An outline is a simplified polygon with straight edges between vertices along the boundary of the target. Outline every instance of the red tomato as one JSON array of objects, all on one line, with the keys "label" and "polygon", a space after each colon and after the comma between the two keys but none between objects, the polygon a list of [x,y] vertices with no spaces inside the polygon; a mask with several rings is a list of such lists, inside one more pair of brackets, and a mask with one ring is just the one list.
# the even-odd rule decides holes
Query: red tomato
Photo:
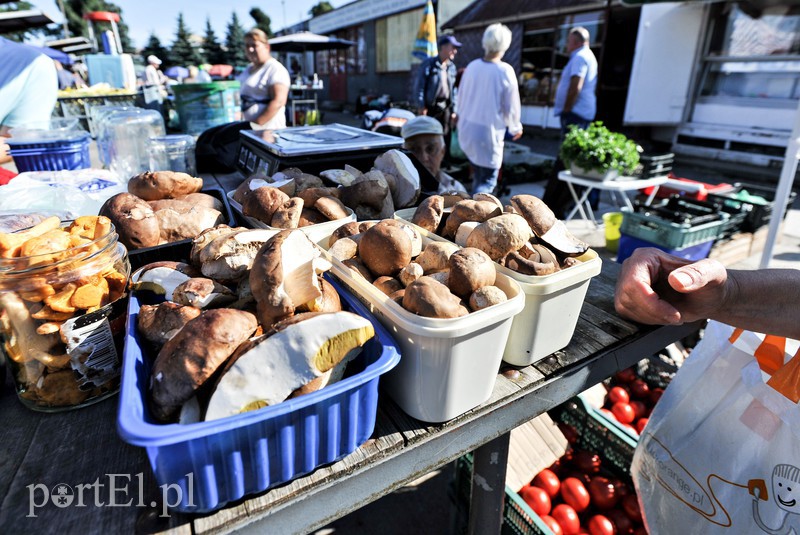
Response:
[{"label": "red tomato", "polygon": [[591,476],[579,470],[573,470],[566,473],[566,475],[564,479],[569,478],[573,478],[578,480],[582,482],[587,487],[591,479]]},{"label": "red tomato", "polygon": [[544,490],[551,499],[558,495],[561,485],[561,483],[557,475],[552,471],[548,469],[544,469],[540,473],[536,475],[531,483],[532,486],[538,487]]},{"label": "red tomato", "polygon": [[540,516],[549,514],[551,510],[551,501],[547,492],[541,488],[527,485],[519,490],[519,495],[534,512]]},{"label": "red tomato", "polygon": [[577,513],[575,509],[569,505],[565,504],[559,504],[554,507],[551,516],[557,521],[565,535],[576,535],[580,530],[580,521]]},{"label": "red tomato", "polygon": [[607,395],[608,400],[613,404],[614,403],[622,401],[623,402],[630,402],[630,397],[629,393],[624,387],[616,386],[611,388]]},{"label": "red tomato", "polygon": [[589,519],[587,527],[591,535],[615,535],[616,532],[613,524],[606,516],[597,514],[593,516]]},{"label": "red tomato", "polygon": [[635,411],[629,403],[619,402],[612,405],[611,411],[618,422],[625,424],[629,424],[633,422],[635,418]]},{"label": "red tomato", "polygon": [[541,516],[541,519],[547,526],[554,535],[563,535],[563,531],[560,525],[552,516],[548,515],[543,515],[545,516]]},{"label": "red tomato", "polygon": [[561,495],[565,502],[572,507],[578,512],[581,512],[587,508],[590,503],[590,496],[583,482],[576,478],[571,477],[564,480],[561,487]]},{"label": "red tomato", "polygon": [[664,389],[659,387],[651,389],[649,396],[649,400],[652,405],[656,405],[660,399],[664,392]]},{"label": "red tomato", "polygon": [[634,427],[639,434],[641,434],[646,426],[649,420],[649,418],[640,418],[636,423]]},{"label": "red tomato", "polygon": [[618,382],[623,383],[629,383],[635,380],[637,377],[636,371],[631,367],[621,370],[614,375],[614,379]]},{"label": "red tomato", "polygon": [[599,472],[601,465],[601,460],[599,456],[586,450],[578,450],[573,456],[573,464],[580,470],[587,474],[593,474]]},{"label": "red tomato", "polygon": [[643,520],[637,497],[635,494],[628,494],[622,498],[621,504],[624,511],[630,519],[637,523],[641,523]]},{"label": "red tomato", "polygon": [[640,379],[635,379],[630,385],[630,391],[633,397],[639,399],[643,399],[648,397],[650,392],[649,386],[644,380]]},{"label": "red tomato", "polygon": [[637,419],[644,417],[646,415],[647,409],[646,405],[643,402],[636,400],[630,402],[631,407],[634,409],[635,417]]},{"label": "red tomato", "polygon": [[613,483],[608,478],[601,476],[594,476],[591,480],[587,489],[590,495],[592,504],[599,509],[604,510],[609,509],[615,506],[620,498]]},{"label": "red tomato", "polygon": [[577,430],[571,425],[560,422],[559,421],[558,426],[564,436],[567,440],[569,444],[575,444],[578,440],[579,436]]},{"label": "red tomato", "polygon": [[617,535],[626,535],[632,533],[633,529],[633,523],[626,513],[619,509],[613,509],[606,512],[606,515],[616,528]]},{"label": "red tomato", "polygon": [[628,485],[618,478],[610,478],[611,483],[615,486],[616,492],[621,498],[632,493]]}]

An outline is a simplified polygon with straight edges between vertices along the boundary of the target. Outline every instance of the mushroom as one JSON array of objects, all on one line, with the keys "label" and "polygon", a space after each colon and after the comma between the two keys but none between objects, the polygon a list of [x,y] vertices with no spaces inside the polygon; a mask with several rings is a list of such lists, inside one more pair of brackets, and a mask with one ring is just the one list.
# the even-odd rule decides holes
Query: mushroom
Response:
[{"label": "mushroom", "polygon": [[449,242],[445,242],[431,241],[426,245],[424,249],[415,261],[422,267],[425,275],[448,269],[449,256],[458,250],[458,246]]},{"label": "mushroom", "polygon": [[489,286],[484,286],[478,289],[469,296],[469,303],[470,307],[474,312],[488,307],[508,301],[507,295],[499,288],[490,284]]},{"label": "mushroom", "polygon": [[208,245],[201,250],[198,255],[203,275],[221,282],[237,281],[246,274],[251,267],[257,252],[271,237],[277,234],[278,230],[257,229],[253,230],[240,230],[219,236],[211,241]]},{"label": "mushroom", "polygon": [[186,306],[166,301],[156,305],[143,304],[138,312],[136,328],[143,338],[159,349],[191,320],[200,315],[201,310],[192,306]]},{"label": "mushroom", "polygon": [[242,211],[243,215],[254,218],[267,224],[271,223],[273,215],[278,209],[289,201],[290,197],[280,190],[270,186],[265,186],[252,191],[247,197],[242,207]]},{"label": "mushroom", "polygon": [[450,215],[448,216],[443,233],[443,236],[447,238],[453,238],[458,228],[463,222],[472,221],[483,222],[502,213],[502,211],[494,202],[486,201],[462,200],[455,204]]},{"label": "mushroom", "polygon": [[439,226],[444,210],[444,198],[439,195],[432,195],[422,201],[415,211],[410,222],[430,232],[435,233]]},{"label": "mushroom", "polygon": [[277,228],[287,229],[298,228],[304,203],[303,199],[296,197],[292,197],[277,209],[273,214],[270,222],[270,226]]},{"label": "mushroom", "polygon": [[359,223],[355,221],[350,221],[340,226],[333,231],[329,239],[328,243],[328,247],[332,247],[333,245],[338,239],[351,236],[360,233],[359,227]]},{"label": "mushroom", "polygon": [[394,213],[394,205],[388,182],[382,173],[377,170],[372,170],[360,177],[351,185],[342,188],[341,199],[344,204],[354,210],[359,220],[370,219],[382,219],[391,218]]},{"label": "mushroom", "polygon": [[382,276],[373,281],[373,285],[380,291],[388,296],[398,291],[403,289],[403,284],[397,279],[392,277],[386,276]]},{"label": "mushroom", "polygon": [[359,257],[369,270],[376,276],[388,275],[394,276],[411,261],[412,240],[403,228],[394,220],[383,220],[365,232],[360,240],[358,248]]},{"label": "mushroom", "polygon": [[488,254],[495,261],[499,260],[511,252],[519,249],[534,235],[527,223],[521,216],[514,214],[502,214],[485,221],[477,226],[469,235],[467,239],[467,246],[480,249]]},{"label": "mushroom", "polygon": [[424,270],[419,264],[415,262],[411,262],[400,271],[398,278],[405,288],[406,287],[419,278],[424,275]]},{"label": "mushroom", "polygon": [[108,199],[99,210],[99,215],[108,217],[114,225],[119,237],[119,241],[129,249],[135,249],[159,245],[160,237],[159,223],[152,208],[142,199],[129,193],[120,193]]},{"label": "mushroom", "polygon": [[158,222],[160,238],[162,242],[169,243],[185,239],[193,239],[204,230],[225,222],[222,213],[212,208],[208,208],[198,204],[194,204],[175,199],[158,200],[149,202],[153,209]]},{"label": "mushroom", "polygon": [[195,307],[202,309],[222,306],[236,301],[236,295],[228,288],[210,279],[202,277],[193,277],[178,285],[174,290],[172,294],[172,300],[178,304]]},{"label": "mushroom", "polygon": [[400,208],[414,205],[419,195],[420,189],[420,175],[407,155],[396,149],[392,149],[377,157],[374,163],[374,168],[380,171],[386,176],[393,177],[387,182],[394,185],[391,192],[395,207]]},{"label": "mushroom", "polygon": [[134,282],[132,287],[136,290],[146,290],[164,296],[166,300],[172,301],[175,288],[192,277],[200,276],[200,272],[194,267],[186,263],[174,261],[160,261],[145,265],[138,271],[138,277]]},{"label": "mushroom", "polygon": [[463,298],[467,298],[478,289],[495,283],[496,273],[493,260],[485,253],[479,249],[467,247],[454,252],[449,259],[449,267],[450,275],[448,281],[448,287],[455,294]]},{"label": "mushroom", "polygon": [[468,314],[468,310],[461,305],[461,301],[458,297],[451,293],[447,286],[427,276],[423,276],[408,286],[405,290],[402,305],[405,309],[420,316],[434,318],[454,318],[463,316]]},{"label": "mushroom", "polygon": [[554,249],[566,255],[576,255],[585,253],[588,249],[588,244],[580,240],[569,231],[562,221],[558,220],[550,208],[540,199],[532,195],[517,195],[511,198],[511,204],[516,210],[528,223],[536,236]]},{"label": "mushroom", "polygon": [[170,171],[148,171],[131,177],[127,184],[128,192],[146,201],[179,198],[200,191],[203,186],[203,178],[194,177],[186,173]]},{"label": "mushroom", "polygon": [[336,220],[343,219],[349,216],[347,208],[338,198],[330,196],[319,197],[314,204],[314,208],[318,210],[320,213],[331,221]]},{"label": "mushroom", "polygon": [[318,279],[321,291],[321,295],[314,300],[297,306],[297,311],[302,312],[334,312],[342,310],[341,303],[339,295],[333,286],[320,275]]},{"label": "mushroom", "polygon": [[245,230],[244,228],[240,227],[233,228],[226,225],[217,225],[217,226],[204,230],[192,240],[192,248],[190,252],[190,263],[196,266],[200,266],[200,252],[214,240],[218,237],[228,235],[238,231]]}]

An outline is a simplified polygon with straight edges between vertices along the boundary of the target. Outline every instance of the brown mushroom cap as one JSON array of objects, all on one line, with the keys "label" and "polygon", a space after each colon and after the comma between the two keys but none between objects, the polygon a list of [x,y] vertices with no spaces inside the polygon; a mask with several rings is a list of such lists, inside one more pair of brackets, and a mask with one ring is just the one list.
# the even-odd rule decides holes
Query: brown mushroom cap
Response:
[{"label": "brown mushroom cap", "polygon": [[435,232],[439,226],[444,210],[444,198],[439,195],[433,195],[422,201],[416,210],[412,218],[411,222],[416,225],[430,232]]},{"label": "brown mushroom cap", "polygon": [[458,228],[463,222],[472,221],[483,222],[502,213],[502,209],[494,203],[490,201],[478,201],[468,199],[457,202],[453,207],[452,212],[447,219],[443,233],[444,237],[453,238]]},{"label": "brown mushroom cap", "polygon": [[520,215],[526,220],[533,231],[537,236],[541,236],[547,232],[555,223],[557,219],[552,210],[541,199],[532,195],[522,194],[511,197],[511,204]]},{"label": "brown mushroom cap", "polygon": [[455,252],[449,258],[450,275],[448,281],[448,286],[453,293],[463,298],[467,298],[478,289],[484,286],[493,285],[496,278],[494,263],[488,255],[479,249],[468,247]]},{"label": "brown mushroom cap", "polygon": [[358,248],[359,256],[368,269],[376,276],[388,275],[394,276],[411,261],[412,242],[408,234],[393,220],[383,220],[363,234]]},{"label": "brown mushroom cap", "polygon": [[126,246],[129,250],[158,245],[160,240],[160,230],[157,217],[148,203],[135,195],[128,193],[120,193],[108,199],[100,209],[99,215],[108,217],[114,225],[119,237],[119,241]]},{"label": "brown mushroom cap", "polygon": [[351,221],[342,225],[333,231],[329,239],[328,247],[332,246],[337,240],[342,238],[347,237],[358,234],[362,231],[359,230],[359,223],[355,221]]},{"label": "brown mushroom cap", "polygon": [[316,224],[325,223],[329,220],[315,209],[304,206],[301,212],[300,218],[298,222],[298,227],[304,227]]},{"label": "brown mushroom cap", "polygon": [[347,208],[338,198],[330,196],[319,197],[313,206],[322,214],[331,221],[341,219],[348,217],[348,213]]},{"label": "brown mushroom cap", "polygon": [[469,235],[467,239],[467,246],[480,249],[488,254],[492,259],[496,261],[504,257],[510,252],[520,249],[533,235],[529,225],[521,216],[514,214],[501,214],[478,225]]},{"label": "brown mushroom cap", "polygon": [[149,342],[153,344],[159,349],[182,328],[186,323],[200,314],[201,310],[195,307],[182,305],[172,302],[166,301],[156,305],[142,304],[137,317],[137,331]]},{"label": "brown mushroom cap", "polygon": [[200,191],[203,186],[203,178],[194,177],[186,173],[170,171],[148,171],[134,176],[128,182],[127,187],[129,192],[145,200],[153,200],[173,198],[177,198]]},{"label": "brown mushroom cap", "polygon": [[423,276],[412,283],[405,289],[402,305],[408,311],[424,317],[439,318],[456,318],[468,314],[468,310],[461,304],[461,300],[449,290],[447,286],[427,276]]},{"label": "brown mushroom cap", "polygon": [[302,198],[297,197],[293,197],[274,211],[270,225],[276,228],[290,229],[299,227],[299,225],[304,203]]},{"label": "brown mushroom cap", "polygon": [[469,303],[471,310],[475,311],[508,301],[507,295],[498,287],[490,285],[491,286],[484,286],[476,290],[469,298]]},{"label": "brown mushroom cap", "polygon": [[243,215],[257,219],[267,224],[270,224],[275,211],[289,201],[290,197],[280,190],[269,186],[265,186],[252,191],[247,197],[242,207],[242,211]]}]

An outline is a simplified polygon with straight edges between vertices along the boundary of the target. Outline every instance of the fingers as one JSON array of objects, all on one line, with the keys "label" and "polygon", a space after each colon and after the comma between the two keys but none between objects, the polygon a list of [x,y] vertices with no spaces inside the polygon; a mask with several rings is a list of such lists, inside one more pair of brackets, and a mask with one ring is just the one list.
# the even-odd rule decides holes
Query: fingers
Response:
[{"label": "fingers", "polygon": [[648,324],[679,324],[682,320],[680,312],[671,304],[660,296],[654,289],[658,286],[664,286],[669,272],[676,268],[685,265],[686,261],[669,255],[657,249],[649,248],[639,248],[623,263],[622,271],[618,280],[615,295],[615,308],[620,315],[638,322]]},{"label": "fingers", "polygon": [[670,284],[676,291],[684,293],[690,293],[709,286],[715,287],[720,286],[727,280],[727,272],[724,266],[718,261],[709,259],[705,259],[688,265],[680,267],[672,271],[669,275],[669,280]]}]

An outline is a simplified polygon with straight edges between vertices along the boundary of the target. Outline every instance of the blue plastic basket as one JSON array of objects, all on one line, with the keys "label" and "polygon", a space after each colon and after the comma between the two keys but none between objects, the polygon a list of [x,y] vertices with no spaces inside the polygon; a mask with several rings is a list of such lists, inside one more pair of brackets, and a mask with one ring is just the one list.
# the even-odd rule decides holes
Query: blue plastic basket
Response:
[{"label": "blue plastic basket", "polygon": [[399,351],[392,337],[358,300],[336,283],[331,281],[341,296],[343,307],[370,320],[376,333],[353,364],[363,367],[363,371],[318,391],[268,407],[213,421],[185,425],[156,423],[147,407],[147,392],[150,381],[151,360],[145,357],[135,328],[140,304],[136,294],[130,299],[117,424],[120,436],[128,443],[145,447],[158,485],[179,485],[181,502],[174,509],[187,512],[208,512],[250,494],[261,492],[311,472],[322,465],[334,462],[353,452],[371,436],[375,426],[378,396],[378,378],[399,363]]},{"label": "blue plastic basket", "polygon": [[624,233],[620,235],[619,246],[617,256],[617,262],[621,263],[632,254],[635,249],[641,247],[651,247],[659,249],[668,253],[688,260],[695,261],[707,258],[716,239],[714,239],[698,244],[678,249],[670,249],[669,247],[631,236]]},{"label": "blue plastic basket", "polygon": [[14,142],[12,138],[8,139],[9,151],[19,172],[69,170],[82,169],[91,167],[90,152],[89,153],[90,136],[87,132],[80,135],[74,136],[67,140],[61,140],[26,142]]}]

